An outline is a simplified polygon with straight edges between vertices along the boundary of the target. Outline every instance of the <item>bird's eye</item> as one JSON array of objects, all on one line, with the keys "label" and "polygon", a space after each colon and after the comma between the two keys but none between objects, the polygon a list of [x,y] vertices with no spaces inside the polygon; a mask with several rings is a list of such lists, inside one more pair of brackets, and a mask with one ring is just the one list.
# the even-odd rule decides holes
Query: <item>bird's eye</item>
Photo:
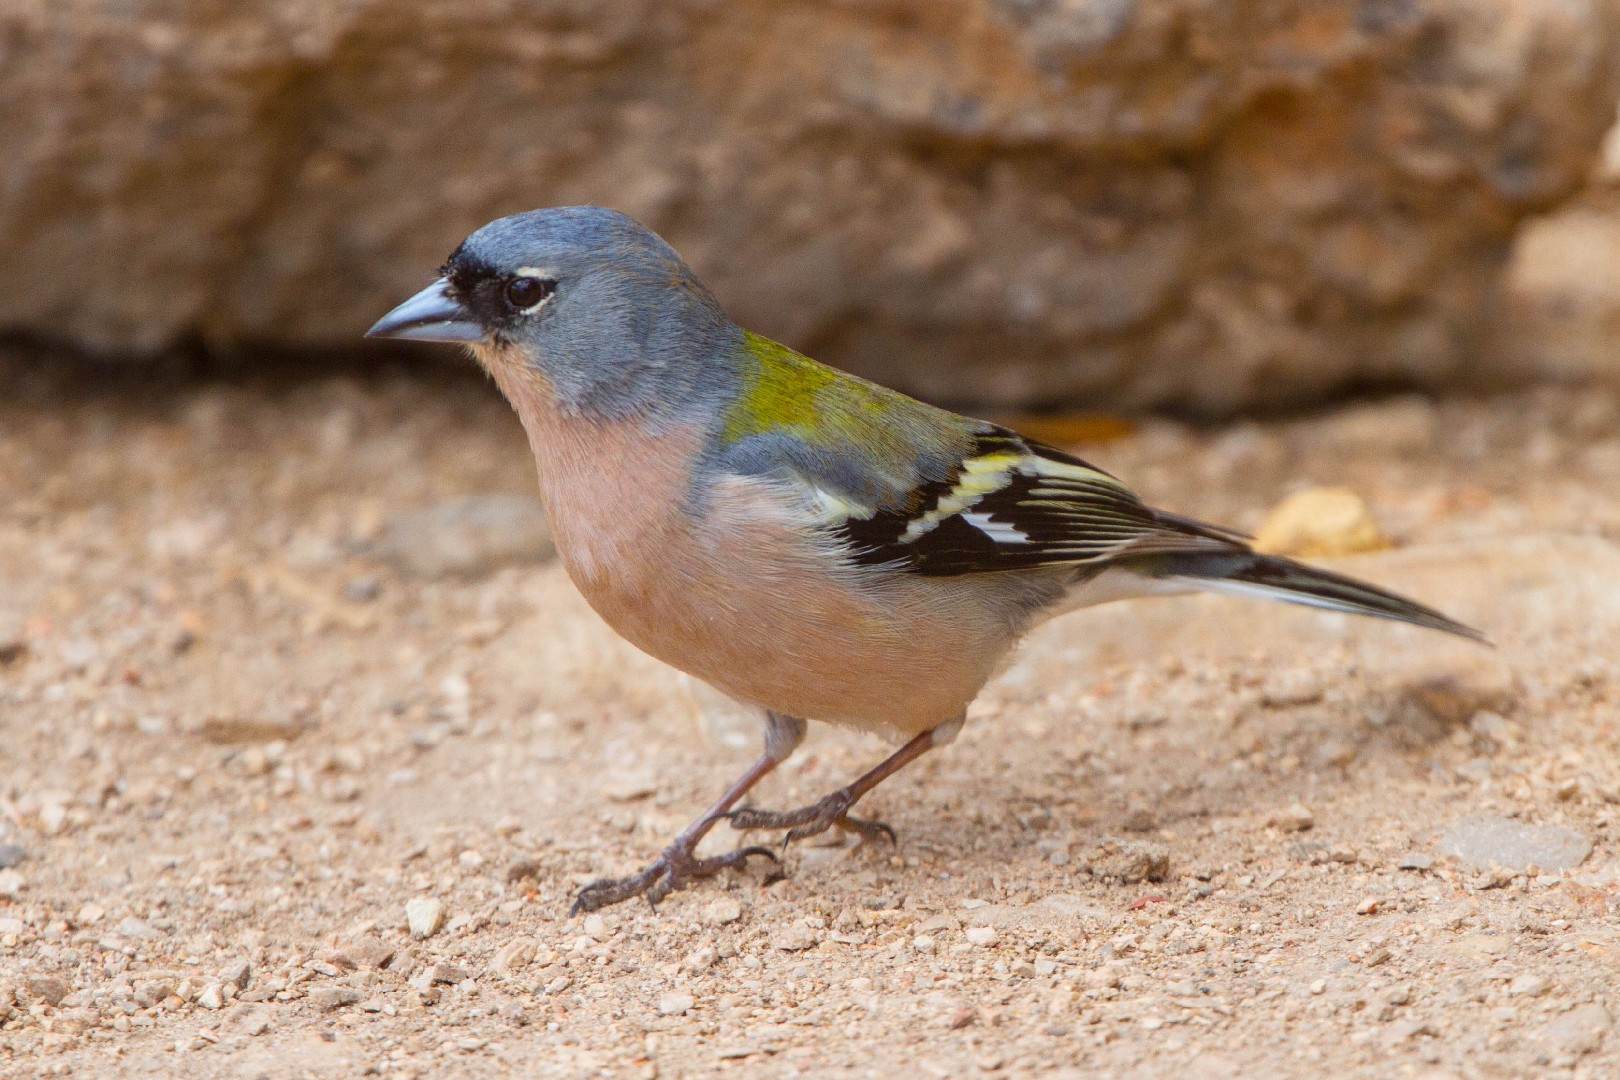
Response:
[{"label": "bird's eye", "polygon": [[520,276],[512,279],[505,285],[505,298],[512,307],[521,310],[526,310],[532,308],[548,297],[555,289],[557,283],[548,279],[529,276]]}]

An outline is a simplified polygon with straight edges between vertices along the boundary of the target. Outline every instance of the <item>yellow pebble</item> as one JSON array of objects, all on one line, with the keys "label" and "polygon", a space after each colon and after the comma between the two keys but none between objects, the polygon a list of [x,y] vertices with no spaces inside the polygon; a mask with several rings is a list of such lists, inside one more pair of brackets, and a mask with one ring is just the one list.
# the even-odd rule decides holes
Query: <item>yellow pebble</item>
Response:
[{"label": "yellow pebble", "polygon": [[1340,487],[1315,487],[1294,493],[1273,508],[1257,532],[1253,547],[1260,552],[1305,557],[1335,556],[1386,549],[1389,545],[1364,500],[1351,489]]}]

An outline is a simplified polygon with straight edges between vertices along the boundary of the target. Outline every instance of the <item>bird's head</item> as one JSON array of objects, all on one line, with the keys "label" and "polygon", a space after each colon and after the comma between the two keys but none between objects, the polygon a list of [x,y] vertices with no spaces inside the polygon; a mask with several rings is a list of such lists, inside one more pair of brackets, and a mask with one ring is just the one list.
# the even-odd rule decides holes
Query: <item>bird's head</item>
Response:
[{"label": "bird's head", "polygon": [[506,389],[509,379],[541,377],[558,407],[577,414],[617,416],[678,401],[700,388],[739,331],[669,244],[625,214],[599,207],[581,206],[537,210],[497,219],[474,232],[451,254],[438,279],[380,319],[366,336],[466,344]]}]

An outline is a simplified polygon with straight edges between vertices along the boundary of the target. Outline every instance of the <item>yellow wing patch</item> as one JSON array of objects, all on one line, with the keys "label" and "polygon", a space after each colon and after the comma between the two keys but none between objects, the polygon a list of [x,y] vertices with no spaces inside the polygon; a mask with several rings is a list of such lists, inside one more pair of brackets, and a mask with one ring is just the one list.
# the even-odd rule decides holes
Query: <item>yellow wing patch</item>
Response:
[{"label": "yellow wing patch", "polygon": [[899,543],[912,543],[950,517],[969,509],[988,495],[1004,488],[1012,476],[1027,459],[1024,455],[1012,452],[995,452],[965,460],[957,483],[932,509],[913,520],[899,539]]}]

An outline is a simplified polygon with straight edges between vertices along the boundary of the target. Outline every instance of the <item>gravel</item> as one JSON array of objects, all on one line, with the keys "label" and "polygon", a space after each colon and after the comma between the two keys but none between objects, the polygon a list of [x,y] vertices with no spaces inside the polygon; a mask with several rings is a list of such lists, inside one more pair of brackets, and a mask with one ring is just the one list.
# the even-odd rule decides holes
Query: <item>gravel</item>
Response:
[{"label": "gravel", "polygon": [[[606,631],[552,564],[503,562],[478,575],[421,577],[369,547],[393,516],[469,492],[530,491],[532,466],[502,404],[480,380],[339,376],[293,386],[234,381],[93,392],[36,362],[0,399],[0,610],[22,650],[1,669],[0,841],[28,854],[0,873],[0,1070],[32,1075],[568,1077],[582,1075],[877,1075],[1316,1076],[1620,1075],[1612,1024],[1620,738],[1611,718],[1620,617],[1620,434],[1567,422],[1582,402],[1555,394],[1422,406],[1446,438],[1387,454],[1374,439],[1345,454],[1328,417],[1262,421],[1208,433],[1160,421],[1082,452],[1176,509],[1251,529],[1283,495],[1312,483],[1351,487],[1365,499],[1394,548],[1339,564],[1481,624],[1497,651],[1324,613],[1201,597],[1103,606],[1042,627],[975,707],[960,737],[863,799],[862,812],[894,824],[900,844],[790,848],[781,881],[754,865],[646,904],[569,917],[568,898],[583,882],[640,868],[754,756],[757,734],[706,741],[708,700]],[[823,728],[753,795],[762,806],[800,806],[855,777],[886,752],[880,742]],[[1454,823],[1479,815],[1591,842],[1577,868],[1465,862],[1443,840]],[[212,740],[207,718],[297,722],[272,738]],[[353,439],[338,453],[318,436],[337,409]],[[367,600],[345,584],[370,576],[380,588]],[[704,851],[739,842],[720,829]]]}]

